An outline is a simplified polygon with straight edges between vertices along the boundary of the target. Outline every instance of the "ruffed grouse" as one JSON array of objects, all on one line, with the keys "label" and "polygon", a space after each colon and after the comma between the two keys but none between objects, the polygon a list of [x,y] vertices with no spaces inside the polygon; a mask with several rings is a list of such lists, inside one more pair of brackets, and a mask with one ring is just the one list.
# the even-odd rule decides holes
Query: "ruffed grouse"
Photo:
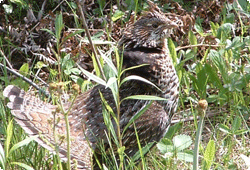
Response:
[{"label": "ruffed grouse", "polygon": [[[125,146],[125,153],[131,158],[138,150],[137,138],[135,134],[134,123],[140,140],[140,144],[144,146],[148,143],[160,140],[167,131],[170,124],[172,115],[176,111],[178,100],[178,93],[179,81],[168,50],[166,38],[171,34],[172,29],[178,26],[171,21],[161,12],[159,8],[149,1],[150,10],[140,18],[132,25],[127,28],[118,44],[123,54],[124,64],[127,67],[143,64],[149,64],[133,70],[129,73],[141,76],[149,80],[160,88],[160,90],[151,85],[138,80],[132,80],[125,83],[121,86],[119,93],[121,99],[133,95],[152,95],[162,97],[168,99],[161,101],[153,101],[148,110],[141,115],[126,131],[122,137],[123,146]],[[103,118],[102,107],[102,103],[99,92],[101,92],[108,103],[115,112],[117,110],[111,90],[101,85],[98,85],[93,88],[77,96],[72,107],[69,117],[71,141],[71,158],[77,160],[79,169],[91,169],[91,163],[92,149],[99,153],[97,145],[100,139],[108,149],[109,144],[106,136],[106,127]],[[41,134],[36,140],[39,144],[53,152],[54,150],[53,145],[55,145],[53,131],[53,127],[56,129],[57,133],[61,135],[66,134],[66,129],[64,116],[56,111],[57,106],[42,101],[34,96],[27,93],[15,86],[10,85],[5,88],[3,93],[5,97],[9,97],[10,101],[7,106],[11,109],[17,123],[30,135]],[[120,125],[121,131],[134,116],[147,105],[151,101],[143,100],[124,100],[120,106]],[[59,152],[62,159],[66,159],[67,145],[65,141],[58,141],[59,145]],[[117,127],[115,121],[111,119],[115,128]],[[54,126],[52,124],[59,120]]]}]

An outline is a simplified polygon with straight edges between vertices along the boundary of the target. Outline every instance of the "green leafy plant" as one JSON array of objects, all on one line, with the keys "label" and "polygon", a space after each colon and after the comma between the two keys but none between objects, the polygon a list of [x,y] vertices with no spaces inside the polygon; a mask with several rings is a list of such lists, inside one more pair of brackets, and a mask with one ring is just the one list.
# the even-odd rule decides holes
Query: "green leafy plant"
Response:
[{"label": "green leafy plant", "polygon": [[204,165],[203,168],[203,169],[208,170],[211,168],[215,154],[215,144],[214,140],[210,140],[207,145],[204,155],[204,161],[205,161],[203,165]]},{"label": "green leafy plant", "polygon": [[246,129],[240,129],[240,128],[242,125],[242,121],[241,117],[237,116],[235,117],[234,117],[231,128],[230,129],[227,125],[223,124],[219,124],[219,130],[229,135],[240,135],[248,132],[248,130]]},{"label": "green leafy plant", "polygon": [[12,161],[12,155],[15,153],[12,153],[16,151],[20,148],[28,144],[32,141],[36,139],[38,136],[39,135],[29,137],[24,140],[21,141],[17,143],[12,146],[11,145],[11,141],[13,137],[13,123],[14,122],[10,121],[7,127],[6,132],[6,139],[4,144],[4,148],[3,148],[0,143],[0,166],[3,170],[7,169],[6,170],[13,165],[17,165],[20,167],[24,168],[28,170],[32,170],[34,169],[30,166],[24,163]]},{"label": "green leafy plant", "polygon": [[189,151],[188,149],[192,143],[192,140],[190,136],[184,135],[177,135],[172,139],[172,143],[169,139],[162,139],[157,145],[157,147],[159,150],[163,155],[162,155],[165,159],[169,159],[173,157],[179,160],[182,160],[188,162],[192,162],[193,160],[193,155],[190,149]]}]

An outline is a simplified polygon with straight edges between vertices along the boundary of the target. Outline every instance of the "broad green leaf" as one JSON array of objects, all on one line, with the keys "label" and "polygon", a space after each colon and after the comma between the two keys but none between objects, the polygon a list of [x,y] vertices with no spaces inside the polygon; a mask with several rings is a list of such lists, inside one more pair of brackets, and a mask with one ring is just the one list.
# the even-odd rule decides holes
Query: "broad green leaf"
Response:
[{"label": "broad green leaf", "polygon": [[2,5],[4,9],[4,10],[7,14],[11,14],[13,11],[13,6],[11,5],[4,4]]},{"label": "broad green leaf", "polygon": [[219,24],[217,23],[210,22],[211,29],[213,36],[216,36],[217,34],[217,29],[219,28]]},{"label": "broad green leaf", "polygon": [[163,143],[159,142],[157,145],[157,147],[162,154],[165,154],[169,152],[174,152],[174,146],[172,145],[167,145]]},{"label": "broad green leaf", "polygon": [[220,131],[221,130],[223,132],[228,133],[226,134],[231,134],[231,131],[228,126],[221,124],[218,125]]},{"label": "broad green leaf", "polygon": [[95,75],[82,68],[77,64],[78,68],[90,79],[102,85],[106,86],[106,82],[102,79],[99,77],[98,77]]},{"label": "broad green leaf", "polygon": [[123,61],[123,55],[121,54],[120,56],[119,51],[117,47],[113,47],[114,49],[113,50],[115,53],[116,69],[117,68],[119,75],[117,76],[121,76],[122,74],[122,73],[123,67],[122,69]]},{"label": "broad green leaf", "polygon": [[28,63],[24,63],[19,70],[20,73],[25,76],[26,75],[28,74],[29,70],[29,64]]},{"label": "broad green leaf", "polygon": [[10,154],[17,149],[23,146],[28,144],[32,141],[39,137],[39,135],[37,135],[29,137],[22,141],[18,143],[13,146],[12,147],[9,152],[9,154]]},{"label": "broad green leaf", "polygon": [[35,66],[34,68],[39,69],[44,68],[42,67],[46,67],[49,66],[43,63],[45,62],[40,61],[38,61]]},{"label": "broad green leaf", "polygon": [[182,160],[184,160],[186,162],[193,162],[193,155],[189,154],[190,153],[181,152],[177,152],[177,159]]},{"label": "broad green leaf", "polygon": [[[204,32],[202,26],[198,25],[200,24],[195,23],[194,27],[197,32],[202,36],[204,36]],[[196,42],[197,44],[197,39]]]},{"label": "broad green leaf", "polygon": [[235,14],[233,13],[229,13],[226,15],[225,22],[226,24],[227,22],[233,24],[235,21]]},{"label": "broad green leaf", "polygon": [[209,77],[206,75],[206,71],[204,66],[200,64],[202,63],[198,62],[196,66],[197,81],[196,79],[195,83],[197,87],[196,87],[197,89],[196,90],[198,94],[200,97],[201,98],[206,98],[206,92],[207,82]]},{"label": "broad green leaf", "polygon": [[64,26],[63,21],[62,13],[61,13],[56,16],[55,25],[55,33],[57,41],[57,43],[59,43],[61,35],[62,30]]},{"label": "broad green leaf", "polygon": [[125,82],[131,80],[138,80],[151,85],[158,89],[159,91],[163,91],[153,83],[146,79],[142,77],[135,75],[131,75],[126,77],[121,81],[120,86]]},{"label": "broad green leaf", "polygon": [[[190,44],[193,45],[197,45],[197,39],[193,32],[191,31],[189,31],[188,35]],[[193,50],[196,54],[197,52],[197,47],[194,47]]]},{"label": "broad green leaf", "polygon": [[212,164],[213,158],[214,160],[215,152],[215,145],[214,140],[210,140],[208,144],[207,145],[204,155],[204,158],[206,162],[206,169],[210,169],[210,168]]},{"label": "broad green leaf", "polygon": [[244,49],[245,44],[246,43],[242,42],[240,37],[238,36],[236,36],[226,48],[226,50],[233,49],[231,48],[235,49],[243,47]]},{"label": "broad green leaf", "polygon": [[234,27],[233,24],[229,23],[224,23],[224,24],[220,26],[220,27],[217,31],[217,38],[218,38],[223,42],[225,42],[228,37],[229,39],[229,37],[231,33],[233,29],[234,31]]},{"label": "broad green leaf", "polygon": [[[192,74],[190,72],[189,77],[191,81],[192,79],[192,85],[195,91],[199,93],[199,89],[198,84],[197,86],[197,81],[196,77]],[[200,95],[201,94],[199,94],[199,95]]]},{"label": "broad green leaf", "polygon": [[171,39],[168,39],[168,46],[170,53],[174,66],[176,66],[177,62],[177,55],[174,43],[173,42]]},{"label": "broad green leaf", "polygon": [[117,10],[116,10],[114,14],[111,19],[112,19],[113,23],[114,22],[119,19],[123,17],[125,13],[123,11]]},{"label": "broad green leaf", "polygon": [[248,11],[249,12],[248,8],[250,1],[248,0],[239,0],[237,1],[243,10],[243,11],[247,12]]},{"label": "broad green leaf", "polygon": [[70,78],[76,83],[81,86],[84,80],[83,79],[79,77],[74,75],[70,75]]},{"label": "broad green leaf", "polygon": [[172,126],[170,126],[165,136],[165,138],[172,139],[176,132],[181,129],[183,123],[182,122],[178,122],[180,123],[177,123]]},{"label": "broad green leaf", "polygon": [[186,135],[177,135],[179,136],[175,136],[173,139],[173,143],[174,145],[177,149],[177,151],[181,151],[187,148],[192,144],[192,140],[190,136]]},{"label": "broad green leaf", "polygon": [[242,124],[241,125],[242,121],[241,118],[238,116],[236,116],[236,118],[235,116],[232,124],[232,128],[230,129],[232,129],[232,133],[236,132],[238,129],[239,131],[239,129]]},{"label": "broad green leaf", "polygon": [[76,75],[78,75],[82,72],[77,68],[72,68],[70,69],[71,73],[72,73]]},{"label": "broad green leaf", "polygon": [[228,72],[225,61],[221,55],[220,52],[219,52],[215,50],[210,50],[210,53],[208,55],[209,57],[212,61],[214,65],[218,68],[221,73],[222,77],[225,82],[226,83],[230,83],[230,80],[228,80],[228,76],[227,72]]},{"label": "broad green leaf", "polygon": [[94,34],[91,38],[93,39],[91,40],[99,40],[102,35],[103,37],[104,33],[103,31],[98,31],[98,32]]},{"label": "broad green leaf", "polygon": [[173,145],[172,140],[171,140],[167,138],[162,138],[159,143],[161,143],[165,145]]},{"label": "broad green leaf", "polygon": [[205,66],[206,72],[209,76],[209,79],[212,84],[220,90],[224,89],[223,88],[222,82],[221,81],[217,74],[216,69],[215,69],[208,64],[206,62]]},{"label": "broad green leaf", "polygon": [[11,162],[10,164],[18,165],[19,166],[27,170],[34,170],[32,167],[26,164],[19,162]]},{"label": "broad green leaf", "polygon": [[[117,109],[119,105],[118,101],[119,103],[119,91],[116,79],[115,82],[109,85],[106,86],[109,87],[111,89],[113,96],[113,97],[115,101],[115,102]],[[111,83],[110,81],[109,83]]]}]

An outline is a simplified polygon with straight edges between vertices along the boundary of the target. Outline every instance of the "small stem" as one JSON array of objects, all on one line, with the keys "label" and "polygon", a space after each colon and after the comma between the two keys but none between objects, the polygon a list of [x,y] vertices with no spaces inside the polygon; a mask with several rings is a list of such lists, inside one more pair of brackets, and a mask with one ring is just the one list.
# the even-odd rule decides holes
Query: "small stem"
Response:
[{"label": "small stem", "polygon": [[59,169],[62,170],[63,170],[59,154],[59,147],[57,138],[56,125],[57,124],[56,119],[56,113],[53,113],[53,118],[54,116],[53,121],[54,121],[53,124],[53,130],[55,145],[55,149],[57,157],[57,160],[59,165]]},{"label": "small stem", "polygon": [[[200,116],[200,120],[199,122],[197,131],[196,136],[195,142],[194,153],[193,168],[193,170],[198,170],[199,168],[198,169],[199,165],[199,146],[201,138],[202,130],[203,132],[204,116],[206,114],[202,114],[202,116]],[[203,112],[205,112],[204,109]]]},{"label": "small stem", "polygon": [[67,169],[71,170],[69,169],[71,169],[71,162],[70,147],[70,127],[69,122],[68,115],[72,107],[77,95],[74,95],[74,97],[73,101],[72,101],[70,106],[66,112],[63,106],[63,103],[60,97],[60,103],[61,109],[63,113],[65,121],[66,127],[67,147]]},{"label": "small stem", "polygon": [[[117,130],[119,143],[120,147],[119,145],[120,149],[122,146],[122,139],[120,127],[120,104],[119,95],[118,97],[118,101],[119,105],[118,103],[117,114],[117,122],[118,122],[117,126]],[[121,169],[123,169],[123,154],[122,156],[119,152],[120,164],[119,169],[123,170]]]},{"label": "small stem", "polygon": [[70,164],[71,160],[70,162],[71,158],[70,153],[70,126],[69,125],[68,114],[65,114],[64,116],[66,125],[67,135],[67,160],[68,158],[67,165],[68,169],[72,168],[71,167],[71,162]]},{"label": "small stem", "polygon": [[101,64],[98,58],[97,57],[97,53],[91,38],[91,36],[89,32],[89,30],[86,23],[84,14],[82,8],[81,4],[80,4],[79,0],[77,0],[78,8],[81,15],[82,20],[83,22],[83,26],[86,32],[86,34],[88,38],[89,42],[94,54],[94,56],[97,62],[97,64],[104,80],[106,80],[106,78],[102,69]]},{"label": "small stem", "polygon": [[66,127],[66,132],[67,140],[66,138],[67,142],[67,169],[71,170],[69,169],[71,169],[71,163],[70,148],[70,127],[68,117],[68,112],[65,113],[64,109],[63,108],[62,102],[60,99],[60,103],[63,111]]}]

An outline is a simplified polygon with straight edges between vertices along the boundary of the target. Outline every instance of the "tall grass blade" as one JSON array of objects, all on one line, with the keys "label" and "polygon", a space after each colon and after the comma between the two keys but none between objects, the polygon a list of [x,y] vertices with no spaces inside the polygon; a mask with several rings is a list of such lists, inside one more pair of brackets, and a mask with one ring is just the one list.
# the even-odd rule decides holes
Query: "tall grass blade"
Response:
[{"label": "tall grass blade", "polygon": [[127,81],[132,80],[138,80],[144,82],[153,86],[159,90],[159,91],[163,91],[153,83],[146,79],[142,77],[135,75],[131,75],[129,76],[128,76],[121,81],[120,86]]},{"label": "tall grass blade", "polygon": [[9,154],[10,154],[17,149],[23,146],[28,144],[32,141],[39,137],[39,135],[37,135],[29,137],[22,141],[16,144],[9,150]]},{"label": "tall grass blade", "polygon": [[107,64],[112,70],[115,74],[117,77],[118,72],[115,66],[110,58],[106,57],[106,55],[102,53],[102,51],[98,49],[99,52],[101,56]]},{"label": "tall grass blade", "polygon": [[121,102],[125,100],[131,99],[142,100],[152,100],[163,101],[167,101],[168,99],[156,96],[148,95],[131,95],[133,96],[129,96],[121,100]]},{"label": "tall grass blade", "polygon": [[137,119],[150,107],[153,101],[149,101],[151,102],[146,103],[146,105],[142,108],[139,110],[140,111],[136,113],[129,121],[125,127],[124,127],[122,135],[123,134],[124,134],[129,126]]},{"label": "tall grass blade", "polygon": [[[140,157],[142,161],[142,163],[143,169],[147,169],[146,165],[145,167],[145,162],[144,157],[145,153],[143,151],[141,146],[140,141],[136,128],[135,123],[133,123],[135,131],[137,142],[140,155]],[[147,150],[146,154],[148,152]]]},{"label": "tall grass blade", "polygon": [[142,65],[133,66],[125,69],[121,71],[121,75],[127,71],[138,68],[143,67],[148,65],[150,64],[140,64]]},{"label": "tall grass blade", "polygon": [[98,83],[99,84],[106,86],[106,82],[102,79],[99,77],[98,77],[95,75],[87,71],[81,67],[77,64],[78,68],[90,79]]},{"label": "tall grass blade", "polygon": [[5,147],[5,155],[7,159],[9,155],[10,142],[13,135],[13,120],[11,120],[8,125],[7,128],[6,134]]},{"label": "tall grass blade", "polygon": [[144,155],[149,152],[150,148],[156,143],[154,142],[150,142],[152,143],[149,143],[140,150],[142,151],[137,151],[134,155],[131,160],[133,161],[131,162],[134,162],[139,159],[141,158],[141,153]]},{"label": "tall grass blade", "polygon": [[11,164],[17,165],[27,170],[34,170],[32,167],[26,164],[18,162],[11,162]]},{"label": "tall grass blade", "polygon": [[115,130],[115,129],[112,122],[111,116],[111,114],[116,123],[120,123],[117,120],[117,119],[112,109],[107,102],[101,92],[100,91],[100,95],[103,105],[103,117],[105,124],[107,128],[110,132],[112,135],[114,140],[118,147],[119,145],[119,144]]}]

